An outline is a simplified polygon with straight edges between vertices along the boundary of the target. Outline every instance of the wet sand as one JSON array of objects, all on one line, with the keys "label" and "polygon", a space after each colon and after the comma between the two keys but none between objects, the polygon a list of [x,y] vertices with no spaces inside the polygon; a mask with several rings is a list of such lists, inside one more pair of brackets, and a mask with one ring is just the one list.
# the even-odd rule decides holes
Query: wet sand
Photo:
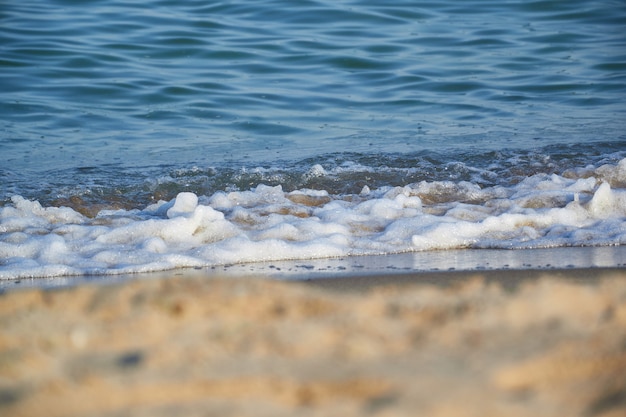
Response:
[{"label": "wet sand", "polygon": [[25,288],[0,294],[0,415],[15,416],[402,416],[623,416],[626,411],[626,269],[596,269],[547,270],[362,275],[338,279],[318,278],[296,281],[233,277],[204,277],[197,273],[170,273],[158,277],[103,285],[89,284],[57,289]]}]

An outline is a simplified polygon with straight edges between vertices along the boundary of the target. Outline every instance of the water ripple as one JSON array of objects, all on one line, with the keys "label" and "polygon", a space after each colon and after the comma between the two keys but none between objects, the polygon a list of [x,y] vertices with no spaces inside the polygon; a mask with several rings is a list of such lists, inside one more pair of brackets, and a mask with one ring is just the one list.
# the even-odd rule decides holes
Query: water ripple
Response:
[{"label": "water ripple", "polygon": [[149,153],[156,164],[193,158],[210,162],[236,151],[237,143],[246,143],[246,154],[271,149],[282,158],[305,149],[331,153],[347,137],[353,137],[350,147],[362,150],[375,145],[385,150],[415,149],[444,140],[457,144],[456,134],[481,134],[484,145],[497,142],[497,135],[517,135],[520,141],[582,141],[625,129],[626,59],[626,9],[620,1],[577,0],[564,3],[549,1],[410,1],[354,0],[342,2],[288,0],[209,2],[204,1],[90,2],[89,8],[79,2],[26,0],[3,5],[0,33],[0,71],[3,123],[0,140],[13,144],[7,154],[29,167],[48,164],[26,157],[25,142],[69,165],[97,158],[87,155],[73,159],[56,151],[60,148],[108,146],[101,154],[118,154],[122,145],[129,165],[136,164]]}]

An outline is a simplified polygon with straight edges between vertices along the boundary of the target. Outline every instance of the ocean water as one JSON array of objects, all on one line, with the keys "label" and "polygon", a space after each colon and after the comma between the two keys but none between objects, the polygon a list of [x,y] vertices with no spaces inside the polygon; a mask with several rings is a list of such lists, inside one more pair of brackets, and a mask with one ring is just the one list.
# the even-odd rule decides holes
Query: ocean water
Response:
[{"label": "ocean water", "polygon": [[[462,250],[615,247],[626,245],[626,3],[620,0],[524,1],[287,1],[25,1],[0,3],[0,278],[112,274],[287,260],[334,259],[362,255]],[[618,256],[611,265],[622,266],[626,261]]]}]

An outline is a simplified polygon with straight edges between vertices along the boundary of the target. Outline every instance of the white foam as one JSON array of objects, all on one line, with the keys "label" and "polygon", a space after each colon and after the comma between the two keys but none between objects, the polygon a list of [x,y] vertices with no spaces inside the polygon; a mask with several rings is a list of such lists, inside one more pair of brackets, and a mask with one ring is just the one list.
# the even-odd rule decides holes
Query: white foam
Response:
[{"label": "white foam", "polygon": [[[535,175],[511,186],[480,187],[474,183],[444,181],[422,182],[400,187],[373,188],[366,185],[358,195],[330,195],[327,191],[303,189],[287,193],[279,186],[260,185],[248,191],[218,192],[206,198],[185,191],[169,202],[161,201],[142,210],[101,211],[96,218],[88,218],[66,207],[43,207],[37,202],[14,196],[11,204],[0,208],[0,278],[10,278],[92,274],[115,274],[275,260],[302,259],[462,248],[535,248],[544,247],[626,245],[626,189],[626,159],[613,166],[587,167],[577,175]],[[324,175],[324,167],[316,165],[311,170],[310,175]]]}]

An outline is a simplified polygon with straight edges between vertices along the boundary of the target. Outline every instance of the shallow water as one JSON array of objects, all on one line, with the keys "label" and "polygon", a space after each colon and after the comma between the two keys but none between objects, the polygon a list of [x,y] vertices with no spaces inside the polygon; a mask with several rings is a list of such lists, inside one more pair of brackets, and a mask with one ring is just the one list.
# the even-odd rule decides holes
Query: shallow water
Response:
[{"label": "shallow water", "polygon": [[[256,191],[259,186],[280,186],[284,193],[324,194],[329,200],[380,199],[393,187],[408,187],[424,208],[442,215],[456,205],[472,203],[477,209],[495,197],[471,200],[465,182],[484,190],[501,190],[509,196],[519,192],[525,181],[557,186],[552,173],[565,180],[555,201],[540,204],[544,209],[565,207],[576,195],[566,189],[579,180],[596,179],[580,194],[586,204],[605,180],[612,185],[611,195],[619,201],[623,185],[619,162],[626,157],[626,5],[621,1],[438,1],[299,1],[278,0],[265,2],[153,1],[140,3],[119,1],[20,1],[0,7],[0,110],[2,125],[0,132],[0,207],[15,208],[14,194],[49,206],[69,206],[92,219],[102,210],[125,210],[121,217],[134,218],[133,211],[189,191],[200,197],[200,205],[216,200],[223,193]],[[15,257],[50,266],[37,251],[30,253],[22,246],[0,253],[0,269],[17,273]],[[618,231],[610,239],[586,241],[579,236],[534,242],[536,246],[623,244]],[[7,214],[2,218],[0,243],[26,245],[12,233],[22,233],[35,239],[39,232],[8,226]],[[407,245],[378,248],[379,252],[423,249]],[[601,233],[608,224],[584,225],[593,234]],[[301,251],[296,256],[315,257],[327,254]],[[625,211],[618,205],[612,215],[621,220]],[[608,164],[613,173],[610,180],[600,167]],[[73,265],[80,272],[101,270]],[[260,203],[251,211],[262,212],[265,206]],[[354,253],[354,247],[347,244],[344,252]],[[505,235],[496,247],[507,246]],[[245,260],[235,251],[232,260]],[[493,216],[508,212],[502,206]],[[58,234],[50,225],[45,233]],[[450,194],[449,188],[466,190]],[[366,246],[376,246],[372,236]],[[539,191],[536,199],[548,199]],[[520,246],[513,238],[508,246]]]}]

